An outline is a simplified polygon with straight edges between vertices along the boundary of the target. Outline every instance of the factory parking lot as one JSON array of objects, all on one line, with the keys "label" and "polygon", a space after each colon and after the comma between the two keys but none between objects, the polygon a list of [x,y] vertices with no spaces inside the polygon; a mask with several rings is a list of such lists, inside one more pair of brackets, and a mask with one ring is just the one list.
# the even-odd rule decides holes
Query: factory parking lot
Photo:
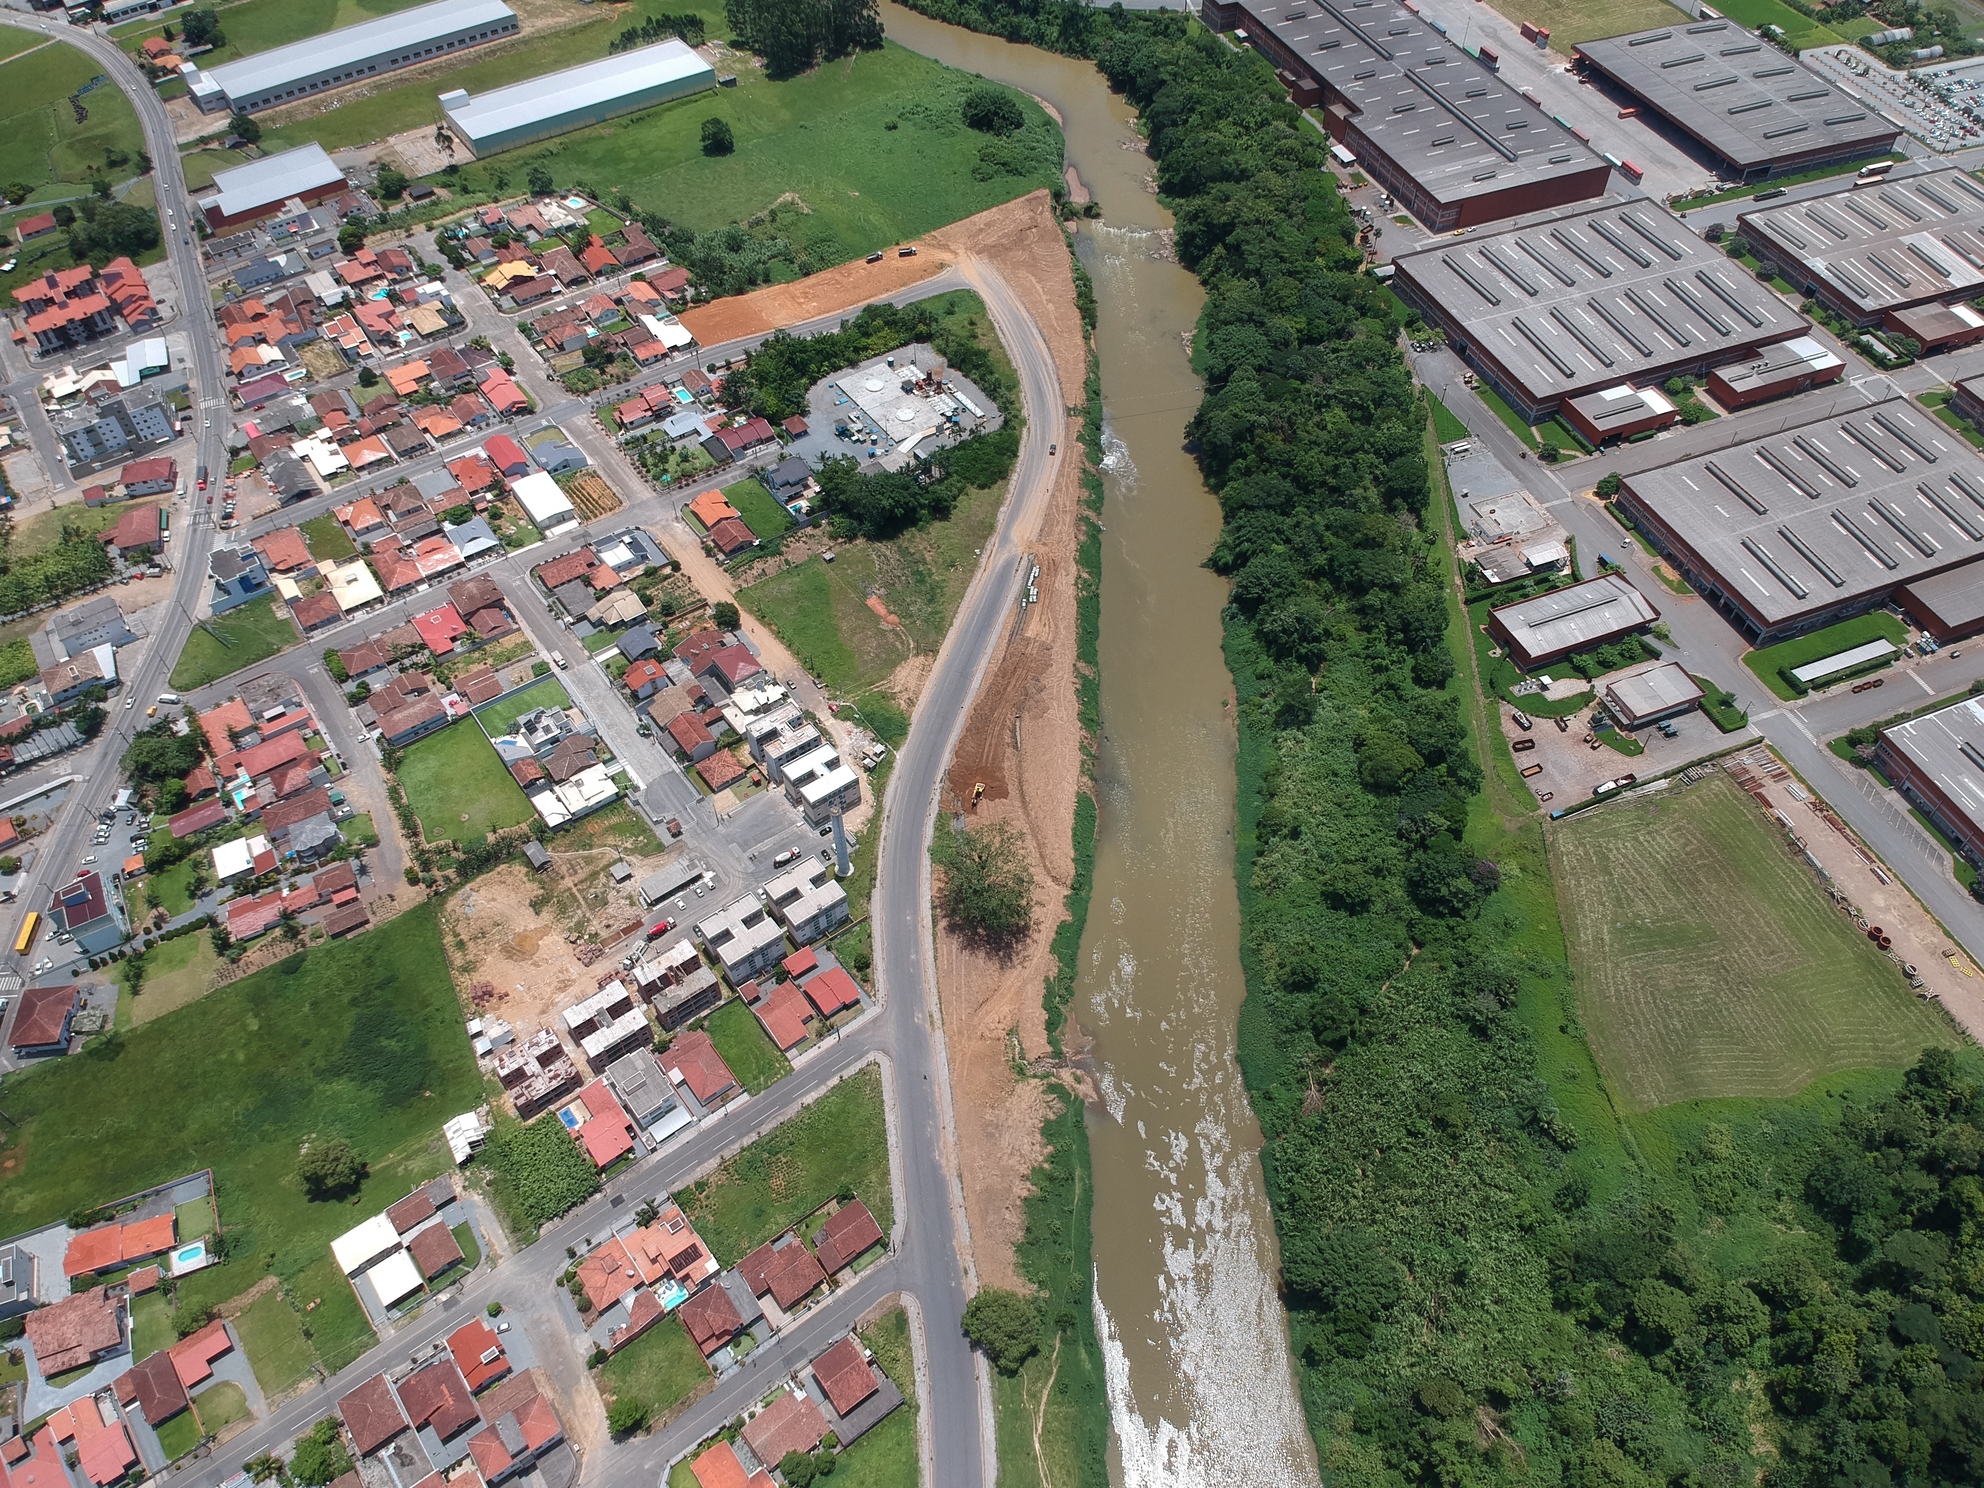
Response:
[{"label": "factory parking lot", "polygon": [[1562,720],[1568,727],[1560,732],[1554,719],[1531,715],[1533,727],[1525,733],[1513,720],[1514,709],[1507,703],[1498,704],[1502,732],[1512,747],[1517,740],[1534,740],[1536,748],[1513,753],[1519,770],[1542,764],[1542,771],[1524,781],[1541,802],[1547,796],[1551,809],[1564,809],[1590,798],[1597,785],[1630,772],[1645,780],[1683,768],[1694,761],[1718,753],[1752,734],[1723,734],[1700,711],[1691,712],[1669,721],[1678,735],[1670,741],[1653,724],[1629,734],[1643,745],[1643,753],[1629,756],[1601,742],[1584,743],[1596,701]]}]

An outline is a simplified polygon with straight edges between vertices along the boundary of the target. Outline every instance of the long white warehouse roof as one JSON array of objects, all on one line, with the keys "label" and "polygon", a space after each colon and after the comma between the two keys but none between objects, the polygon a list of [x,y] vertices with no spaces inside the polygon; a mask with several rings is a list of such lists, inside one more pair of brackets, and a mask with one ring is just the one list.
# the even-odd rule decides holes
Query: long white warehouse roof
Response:
[{"label": "long white warehouse roof", "polygon": [[389,53],[406,50],[473,25],[514,20],[514,12],[501,0],[433,0],[426,4],[308,38],[207,69],[205,73],[233,99],[253,98],[295,80],[312,78]]},{"label": "long white warehouse roof", "polygon": [[674,38],[477,95],[456,94],[443,96],[444,111],[470,143],[505,136],[536,123],[614,104],[652,89],[702,76],[714,83],[714,68],[682,40]]},{"label": "long white warehouse roof", "polygon": [[343,174],[319,144],[309,143],[216,173],[213,181],[219,195],[205,200],[224,216],[231,217],[273,205],[321,187],[345,183]]}]

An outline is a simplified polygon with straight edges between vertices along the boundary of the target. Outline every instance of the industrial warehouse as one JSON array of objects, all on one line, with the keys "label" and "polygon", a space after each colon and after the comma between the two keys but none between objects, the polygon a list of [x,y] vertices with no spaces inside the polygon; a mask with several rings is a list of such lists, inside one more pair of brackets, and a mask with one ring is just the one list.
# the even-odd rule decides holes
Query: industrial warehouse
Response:
[{"label": "industrial warehouse", "polygon": [[501,0],[434,0],[428,3],[189,74],[189,94],[203,111],[255,111],[519,33],[518,16]]},{"label": "industrial warehouse", "polygon": [[1572,51],[1584,74],[1598,77],[1697,142],[1730,175],[1750,182],[1890,151],[1902,131],[1742,27],[1723,19],[1578,43]]},{"label": "industrial warehouse", "polygon": [[1757,645],[1767,644],[1875,608],[1904,587],[1984,557],[1984,459],[1903,397],[1846,413],[1623,479],[1618,498],[1622,509],[1698,591],[1711,600]]},{"label": "industrial warehouse", "polygon": [[1299,105],[1322,107],[1330,135],[1409,212],[1431,230],[1450,230],[1591,199],[1604,193],[1611,167],[1577,138],[1418,16],[1365,0],[1207,0],[1203,19],[1220,31],[1243,27],[1246,37],[1281,70]]},{"label": "industrial warehouse", "polygon": [[1598,206],[1459,244],[1443,244],[1395,259],[1395,289],[1434,323],[1519,412],[1535,423],[1569,399],[1627,382],[1652,381],[1756,355],[1762,346],[1806,333],[1810,323],[1651,202]]},{"label": "industrial warehouse", "polygon": [[209,226],[217,232],[231,231],[273,215],[289,200],[301,200],[307,207],[348,189],[346,177],[319,144],[311,143],[214,173],[214,194],[201,198],[198,204]]},{"label": "industrial warehouse", "polygon": [[1608,644],[1645,628],[1659,619],[1659,611],[1619,574],[1609,572],[1532,597],[1489,609],[1488,631],[1518,666],[1529,669]]},{"label": "industrial warehouse", "polygon": [[1741,213],[1737,221],[1757,256],[1778,265],[1790,281],[1859,325],[1875,325],[1889,312],[1924,303],[1968,297],[1984,286],[1984,187],[1956,166],[1854,186],[1797,202]]},{"label": "industrial warehouse", "polygon": [[441,95],[439,100],[453,130],[479,157],[544,139],[714,87],[717,81],[713,67],[680,39],[672,39],[475,96],[460,89]]},{"label": "industrial warehouse", "polygon": [[1949,838],[1973,864],[1984,863],[1984,701],[1969,699],[1882,731],[1876,746],[1876,762],[1885,776]]}]

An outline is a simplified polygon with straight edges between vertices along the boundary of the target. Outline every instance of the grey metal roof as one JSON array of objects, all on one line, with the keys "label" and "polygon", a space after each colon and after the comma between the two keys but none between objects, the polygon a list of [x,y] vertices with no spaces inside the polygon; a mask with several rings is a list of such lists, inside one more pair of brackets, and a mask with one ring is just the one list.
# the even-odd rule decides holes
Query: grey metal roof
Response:
[{"label": "grey metal roof", "polygon": [[1811,336],[1798,336],[1760,349],[1754,358],[1746,362],[1726,365],[1716,369],[1716,375],[1734,392],[1761,391],[1807,376],[1843,367],[1842,359]]},{"label": "grey metal roof", "polygon": [[1628,720],[1643,718],[1699,700],[1704,693],[1684,667],[1672,662],[1662,662],[1649,668],[1607,681],[1604,689],[1608,699],[1628,715]]},{"label": "grey metal roof", "polygon": [[1799,267],[1805,280],[1829,284],[1848,302],[1870,313],[1984,288],[1984,187],[1958,166],[1844,188],[1820,196],[1740,214],[1741,229]]},{"label": "grey metal roof", "polygon": [[1947,630],[1957,630],[1984,618],[1984,558],[1906,585],[1905,596],[1911,610],[1926,615]]},{"label": "grey metal roof", "polygon": [[446,115],[472,144],[581,111],[610,109],[617,103],[659,87],[701,77],[714,85],[715,75],[713,67],[682,40],[672,39],[455,101],[444,99]]},{"label": "grey metal roof", "polygon": [[1442,204],[1601,168],[1604,162],[1583,143],[1447,37],[1391,0],[1244,0],[1250,29],[1269,33],[1358,109],[1351,123]]},{"label": "grey metal roof", "polygon": [[1729,592],[1775,628],[1955,566],[1984,553],[1984,458],[1903,397],[1624,478],[1624,492],[1685,544]]},{"label": "grey metal roof", "polygon": [[1838,155],[1862,148],[1870,155],[1888,148],[1903,131],[1757,36],[1728,20],[1712,20],[1579,43],[1573,50],[1603,74],[1730,163],[1745,171],[1815,154]]},{"label": "grey metal roof", "polygon": [[1883,740],[1913,763],[1938,788],[1949,803],[1965,817],[1973,833],[1984,832],[1984,700],[1969,699],[1883,731]]},{"label": "grey metal roof", "polygon": [[219,195],[204,203],[215,207],[225,216],[233,216],[279,204],[308,191],[331,185],[345,185],[345,176],[318,143],[309,143],[216,173],[213,181]]},{"label": "grey metal roof", "polygon": [[1635,388],[1628,384],[1618,384],[1566,401],[1603,434],[1634,424],[1644,418],[1675,412],[1675,404],[1657,387]]},{"label": "grey metal roof", "polygon": [[1490,612],[1520,652],[1532,657],[1577,651],[1624,634],[1658,620],[1658,611],[1620,575],[1608,573],[1531,598],[1495,608]]},{"label": "grey metal roof", "polygon": [[315,36],[206,69],[206,74],[233,99],[254,98],[292,83],[417,47],[474,26],[515,20],[515,14],[503,0],[432,0],[425,4]]},{"label": "grey metal roof", "polygon": [[1672,368],[1729,358],[1807,330],[1810,323],[1657,205],[1641,200],[1578,209],[1553,219],[1438,244],[1394,260],[1400,278],[1508,373],[1533,402],[1544,403],[1628,381],[1652,380]]}]

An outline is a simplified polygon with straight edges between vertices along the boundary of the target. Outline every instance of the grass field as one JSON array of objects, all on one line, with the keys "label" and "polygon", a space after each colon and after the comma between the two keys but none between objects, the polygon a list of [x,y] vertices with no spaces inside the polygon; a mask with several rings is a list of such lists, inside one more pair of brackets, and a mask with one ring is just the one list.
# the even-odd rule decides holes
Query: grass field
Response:
[{"label": "grass field", "polygon": [[[58,42],[0,63],[0,171],[0,184],[24,183],[35,189],[26,203],[10,212],[9,219],[41,209],[36,203],[75,199],[87,193],[92,172],[104,173],[116,185],[137,174],[136,156],[144,150],[143,134],[131,104],[113,84],[98,85],[80,99],[87,117],[79,124],[68,97],[100,75],[101,68],[80,49]],[[22,33],[7,27],[0,35],[11,49]]]},{"label": "grass field", "polygon": [[678,1194],[677,1199],[715,1257],[728,1267],[814,1210],[847,1184],[867,1205],[885,1234],[891,1230],[893,1215],[880,1072],[872,1064],[828,1091],[792,1118],[721,1164],[714,1172]]},{"label": "grass field", "polygon": [[173,1326],[171,1306],[162,1293],[155,1290],[135,1299],[131,1307],[133,1362],[140,1362],[151,1354],[176,1342],[177,1336]]},{"label": "grass field", "polygon": [[903,1392],[905,1404],[840,1454],[833,1478],[834,1488],[916,1488],[919,1478],[917,1415],[912,1355],[906,1314],[897,1307],[860,1331],[860,1338],[872,1352],[876,1363]]},{"label": "grass field", "polygon": [[[997,169],[976,178],[985,138],[962,125],[958,102],[975,80],[892,44],[778,83],[752,68],[738,67],[738,84],[467,165],[450,184],[465,193],[489,193],[500,175],[513,190],[532,163],[543,160],[561,186],[584,180],[700,231],[722,227],[780,206],[782,231],[822,265],[852,259],[1056,182],[1061,158],[1058,131],[1037,104],[1019,94],[1028,123],[995,153],[1035,164],[1016,175]],[[275,151],[315,140],[332,150],[440,122],[437,93],[458,86],[474,93],[603,56],[610,38],[643,15],[680,7],[667,0],[640,0],[511,52],[468,61],[440,78],[386,89],[298,123],[266,124],[262,148]],[[730,122],[737,142],[732,155],[712,158],[701,153],[700,123],[713,114]],[[725,31],[719,6],[703,10],[714,37]]]},{"label": "grass field", "polygon": [[479,840],[492,831],[529,821],[533,809],[483,734],[474,727],[458,722],[410,745],[403,751],[396,772],[428,840]]},{"label": "grass field", "polygon": [[1903,1069],[1928,1045],[1954,1042],[1943,1020],[1910,994],[1896,969],[1859,935],[1736,787],[1718,774],[1682,791],[1579,814],[1550,834],[1551,857],[1564,912],[1582,1019],[1606,1076],[1638,1110],[1707,1097],[1789,1096],[1826,1074],[1865,1068]]},{"label": "grass field", "polygon": [[1577,0],[1495,0],[1493,8],[1513,21],[1529,21],[1550,31],[1551,48],[1567,55],[1574,42],[1601,37],[1607,37],[1676,23],[1677,9],[1663,0],[1597,0],[1593,3],[1581,3]]},{"label": "grass field", "polygon": [[177,1460],[196,1448],[203,1435],[200,1422],[193,1411],[183,1411],[157,1428],[156,1434],[160,1447],[169,1462]]},{"label": "grass field", "polygon": [[327,514],[300,523],[300,530],[313,557],[319,560],[339,561],[356,555],[357,549],[343,527],[333,515]]},{"label": "grass field", "polygon": [[569,707],[571,702],[568,692],[555,676],[546,676],[527,687],[480,710],[475,715],[489,739],[508,734],[522,715],[538,708]]},{"label": "grass field", "polygon": [[242,1386],[232,1381],[221,1381],[193,1397],[193,1405],[207,1434],[216,1434],[226,1426],[249,1415],[249,1406]]},{"label": "grass field", "polygon": [[139,996],[129,999],[132,1026],[140,1026],[200,998],[211,988],[220,961],[207,934],[194,932],[169,941],[147,952],[147,974]]},{"label": "grass field", "polygon": [[[1847,38],[1836,31],[1794,10],[1780,0],[1728,0],[1717,8],[1720,13],[1753,31],[1765,25],[1777,25],[1784,31],[1787,44],[1796,50],[1844,43]],[[1875,29],[1867,26],[1856,30]]]},{"label": "grass field", "polygon": [[740,999],[730,999],[707,1017],[705,1029],[719,1053],[748,1093],[758,1094],[791,1071],[791,1065],[766,1034],[752,1010]]},{"label": "grass field", "polygon": [[1794,700],[1799,694],[1780,674],[1783,670],[1804,665],[1883,638],[1902,646],[1907,640],[1906,626],[1892,613],[1881,611],[1854,618],[1806,635],[1744,654],[1744,663],[1761,682],[1781,699]]},{"label": "grass field", "polygon": [[274,596],[263,597],[207,621],[192,630],[169,678],[173,691],[190,691],[275,655],[297,640],[297,631],[286,615],[276,615]]},{"label": "grass field", "polygon": [[1429,393],[1428,398],[1431,408],[1436,440],[1442,445],[1469,437],[1470,432],[1466,425],[1439,399]]},{"label": "grass field", "polygon": [[633,1397],[647,1406],[651,1426],[711,1381],[711,1372],[681,1322],[668,1317],[611,1357],[597,1372],[600,1391],[615,1400]]},{"label": "grass field", "polygon": [[762,542],[771,542],[781,537],[796,525],[790,514],[765,488],[759,481],[752,479],[724,487],[723,494],[738,511],[745,522]]},{"label": "grass field", "polygon": [[[288,1283],[284,1293],[298,1309],[323,1299],[303,1320],[321,1361],[354,1357],[373,1336],[326,1246],[360,1214],[373,1212],[450,1165],[438,1128],[448,1111],[471,1108],[481,1097],[481,1081],[466,1043],[432,907],[420,906],[355,940],[316,947],[217,990],[198,1004],[95,1043],[88,1053],[17,1074],[9,1082],[6,1160],[18,1165],[0,1168],[0,1224],[15,1234],[76,1210],[210,1165],[236,1258],[181,1279],[176,1305],[195,1308],[237,1296],[270,1271]],[[370,1168],[355,1203],[312,1203],[294,1172],[305,1139],[332,1136],[349,1139]]]},{"label": "grass field", "polygon": [[[738,603],[766,622],[831,690],[852,694],[878,684],[914,652],[936,654],[978,563],[977,552],[992,532],[1007,487],[1002,485],[968,493],[947,521],[929,524],[881,544],[857,540],[835,547],[836,561],[828,566],[815,556],[737,592]],[[902,632],[886,629],[865,600],[875,590],[903,624]]]},{"label": "grass field", "polygon": [[[202,66],[217,64],[405,9],[423,0],[244,0],[219,8],[218,15],[227,43],[199,57]],[[124,23],[112,28],[110,34],[133,55],[139,55],[143,40],[170,25],[177,34],[181,28],[179,14],[166,13]]]},{"label": "grass field", "polygon": [[310,1373],[313,1355],[297,1313],[277,1292],[268,1293],[258,1299],[233,1321],[255,1376],[265,1395],[280,1395],[305,1379]]}]

